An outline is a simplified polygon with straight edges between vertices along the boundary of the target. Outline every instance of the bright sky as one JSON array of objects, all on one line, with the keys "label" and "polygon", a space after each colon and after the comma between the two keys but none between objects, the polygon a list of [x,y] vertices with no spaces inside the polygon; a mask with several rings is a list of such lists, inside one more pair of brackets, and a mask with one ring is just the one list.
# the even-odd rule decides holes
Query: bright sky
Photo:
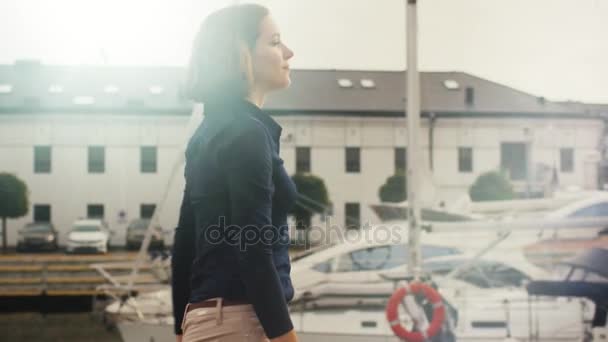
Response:
[{"label": "bright sky", "polygon": [[[419,0],[419,64],[422,71],[464,71],[541,96],[556,100],[577,100],[595,103],[608,103],[608,0]],[[20,58],[40,59],[47,64],[102,64],[105,54],[108,65],[185,65],[194,35],[201,21],[210,11],[232,2],[226,0],[4,0],[0,4],[0,63],[9,64]],[[270,8],[282,31],[284,42],[294,50],[296,55],[291,64],[294,68],[400,70],[405,69],[405,0],[257,0]]]}]

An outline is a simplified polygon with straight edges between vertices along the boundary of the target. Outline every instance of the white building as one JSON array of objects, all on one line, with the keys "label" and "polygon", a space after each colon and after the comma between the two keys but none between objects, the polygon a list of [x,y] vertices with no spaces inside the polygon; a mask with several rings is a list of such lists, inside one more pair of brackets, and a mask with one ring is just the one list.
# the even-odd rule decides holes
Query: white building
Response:
[{"label": "white building", "polygon": [[[72,222],[79,217],[102,215],[117,232],[113,240],[114,245],[124,244],[124,229],[130,219],[148,215],[161,197],[188,136],[187,127],[192,106],[178,95],[183,70],[176,68],[59,67],[20,61],[14,65],[0,66],[0,172],[14,173],[26,182],[30,191],[30,212],[23,218],[8,221],[9,246],[16,244],[16,231],[27,222],[50,219],[60,231],[67,232]],[[422,165],[430,171],[439,190],[433,200],[449,203],[466,193],[477,175],[490,170],[507,169],[518,192],[541,192],[556,170],[559,185],[598,189],[598,171],[603,147],[605,124],[600,115],[566,103],[555,103],[461,72],[431,72],[421,74],[422,90]],[[404,165],[404,149],[407,145],[403,72],[330,71],[295,70],[291,88],[268,99],[266,108],[283,127],[281,154],[288,172],[308,171],[324,179],[333,205],[332,223],[344,227],[346,214],[362,222],[378,222],[367,204],[379,202],[378,189],[397,168]],[[183,188],[183,165],[169,190],[167,204],[161,214],[161,224],[167,229],[175,227]],[[323,224],[318,217],[312,223]]]}]

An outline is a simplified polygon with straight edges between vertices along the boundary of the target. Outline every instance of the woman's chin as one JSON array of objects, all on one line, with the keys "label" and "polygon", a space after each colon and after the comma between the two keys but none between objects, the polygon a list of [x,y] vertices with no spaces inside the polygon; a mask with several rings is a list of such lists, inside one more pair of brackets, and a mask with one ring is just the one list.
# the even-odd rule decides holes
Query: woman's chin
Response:
[{"label": "woman's chin", "polygon": [[289,87],[291,83],[291,81],[289,77],[285,77],[285,78],[275,83],[270,87],[267,89],[271,89],[269,90],[273,91],[285,89]]}]

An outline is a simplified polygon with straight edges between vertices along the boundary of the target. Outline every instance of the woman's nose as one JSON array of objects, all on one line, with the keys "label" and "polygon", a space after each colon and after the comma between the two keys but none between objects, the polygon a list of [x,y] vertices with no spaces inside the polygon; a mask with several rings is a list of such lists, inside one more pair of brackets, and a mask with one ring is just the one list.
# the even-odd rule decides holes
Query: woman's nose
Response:
[{"label": "woman's nose", "polygon": [[284,57],[287,61],[288,60],[294,56],[294,52],[286,46],[284,46]]}]

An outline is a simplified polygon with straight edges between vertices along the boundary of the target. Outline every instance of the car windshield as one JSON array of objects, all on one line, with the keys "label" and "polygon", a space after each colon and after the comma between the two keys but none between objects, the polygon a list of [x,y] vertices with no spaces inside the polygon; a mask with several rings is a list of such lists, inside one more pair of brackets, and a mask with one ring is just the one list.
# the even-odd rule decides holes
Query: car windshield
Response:
[{"label": "car windshield", "polygon": [[[138,220],[140,221],[135,221],[130,224],[127,229],[129,230],[140,231],[145,231],[148,227],[151,221],[147,220]],[[157,225],[153,227],[156,231],[160,231],[163,229],[159,226]]]},{"label": "car windshield", "polygon": [[147,229],[148,226],[150,222],[149,220],[141,220],[132,222],[129,228],[131,229],[142,230]]},{"label": "car windshield", "polygon": [[78,232],[96,232],[100,231],[100,228],[98,226],[88,225],[76,225],[78,226],[74,226],[73,231]]},{"label": "car windshield", "polygon": [[29,225],[24,228],[25,231],[30,232],[50,232],[51,230],[51,226],[42,224],[37,224],[39,225]]}]

